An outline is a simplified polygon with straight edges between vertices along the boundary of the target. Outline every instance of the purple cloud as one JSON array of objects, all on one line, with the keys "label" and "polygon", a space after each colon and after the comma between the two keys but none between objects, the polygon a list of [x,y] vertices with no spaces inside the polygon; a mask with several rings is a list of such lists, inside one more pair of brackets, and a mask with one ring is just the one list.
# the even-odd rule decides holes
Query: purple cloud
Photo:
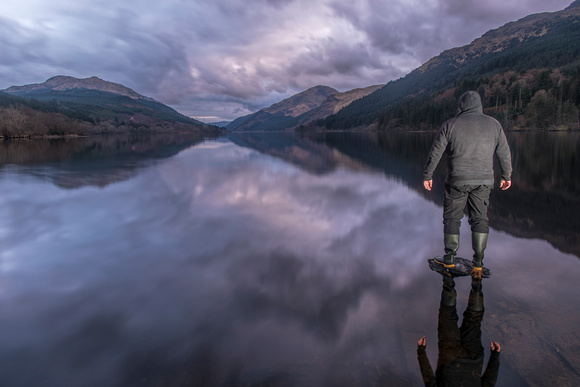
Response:
[{"label": "purple cloud", "polygon": [[570,0],[541,1],[537,0],[470,2],[455,0],[398,0],[377,2],[369,0],[331,0],[314,2],[307,0],[255,0],[244,2],[230,0],[170,1],[159,2],[148,0],[118,3],[111,0],[103,0],[97,3],[32,0],[4,5],[0,25],[0,88],[42,81],[59,74],[81,77],[96,76],[119,83],[176,108],[185,114],[204,118],[208,121],[234,119],[313,86],[323,84],[342,90],[384,83],[404,75],[445,49],[467,44],[487,31],[532,13],[561,10],[570,4]]}]

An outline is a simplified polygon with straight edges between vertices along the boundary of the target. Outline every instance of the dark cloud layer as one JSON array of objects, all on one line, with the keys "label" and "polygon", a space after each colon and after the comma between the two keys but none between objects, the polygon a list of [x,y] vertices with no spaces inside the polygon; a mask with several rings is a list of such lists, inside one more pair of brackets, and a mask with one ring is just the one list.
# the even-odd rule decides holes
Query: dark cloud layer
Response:
[{"label": "dark cloud layer", "polygon": [[165,1],[135,0],[121,3],[108,0],[78,2],[30,0],[23,2],[10,0],[0,5],[0,88],[38,82],[59,74],[81,77],[96,76],[123,84],[172,106],[186,114],[208,120],[231,119],[254,111],[304,89],[323,84],[342,90],[384,83],[401,76],[448,48],[467,44],[488,30],[533,13],[560,10],[570,4],[570,0],[541,1],[537,0],[475,2],[454,0],[395,0],[391,1],[351,0],[254,0],[243,2],[231,0]]}]

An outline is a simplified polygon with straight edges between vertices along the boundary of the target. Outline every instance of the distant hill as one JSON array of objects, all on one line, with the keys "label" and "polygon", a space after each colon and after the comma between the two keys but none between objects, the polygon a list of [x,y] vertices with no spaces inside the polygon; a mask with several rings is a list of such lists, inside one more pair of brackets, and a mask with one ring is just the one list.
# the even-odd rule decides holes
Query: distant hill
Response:
[{"label": "distant hill", "polygon": [[230,121],[219,121],[217,122],[210,122],[207,124],[212,125],[213,125],[221,128],[226,126],[232,122]]},{"label": "distant hill", "polygon": [[241,117],[231,122],[226,128],[230,130],[241,131],[269,131],[282,130],[296,126],[298,123],[298,116],[320,106],[326,99],[330,95],[339,91],[326,86],[317,86],[309,89],[268,107],[247,116]]},{"label": "distant hill", "polygon": [[241,117],[233,121],[225,127],[234,131],[274,131],[295,128],[301,125],[305,125],[315,120],[324,118],[331,114],[338,112],[340,109],[349,104],[354,100],[362,97],[381,87],[383,85],[378,85],[365,88],[352,90],[341,93],[334,89],[327,86],[316,86],[247,116]]},{"label": "distant hill", "polygon": [[55,76],[40,84],[33,84],[21,86],[12,86],[2,91],[10,94],[21,95],[27,95],[39,93],[44,93],[52,91],[92,90],[95,90],[112,93],[129,97],[133,99],[140,99],[154,101],[153,99],[142,96],[131,89],[119,84],[103,80],[94,76],[89,78],[81,79],[68,76]]},{"label": "distant hill", "polygon": [[455,113],[457,97],[467,90],[476,90],[482,95],[487,113],[496,117],[508,128],[578,128],[578,110],[580,102],[580,1],[576,0],[563,11],[531,15],[488,32],[468,45],[444,51],[404,77],[391,82],[374,92],[353,102],[336,113],[316,123],[330,129],[349,129],[376,124],[382,129],[434,129]]},{"label": "distant hill", "polygon": [[66,76],[56,76],[43,83],[20,86],[13,86],[0,92],[0,133],[4,136],[17,136],[55,134],[82,134],[116,132],[203,131],[218,131],[217,127],[211,126],[183,115],[171,108],[151,98],[146,97],[125,86],[94,77],[82,79]]},{"label": "distant hill", "polygon": [[354,101],[363,97],[379,89],[385,85],[375,85],[364,88],[359,88],[340,93],[339,92],[329,95],[321,105],[300,115],[298,124],[305,125],[313,121],[325,118],[336,113]]}]

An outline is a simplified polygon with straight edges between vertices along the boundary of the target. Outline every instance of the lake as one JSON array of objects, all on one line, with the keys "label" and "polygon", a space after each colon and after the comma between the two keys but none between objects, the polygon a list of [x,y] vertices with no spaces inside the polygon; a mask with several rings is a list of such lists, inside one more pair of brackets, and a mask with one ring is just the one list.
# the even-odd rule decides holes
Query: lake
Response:
[{"label": "lake", "polygon": [[[429,269],[427,259],[442,253],[442,209],[444,164],[437,169],[432,193],[422,189],[422,167],[434,136],[430,133],[323,133],[304,135],[285,133],[247,133],[211,139],[182,134],[0,142],[0,386],[422,386],[416,340],[426,335],[428,357],[434,369],[437,361],[437,323],[443,277]],[[490,235],[485,261],[493,276],[483,280],[485,311],[481,328],[486,367],[491,339],[502,344],[498,386],[580,386],[580,133],[508,133],[514,165],[513,184],[509,191],[494,190],[490,200]],[[470,277],[456,278],[458,320],[467,307]],[[459,255],[471,259],[469,225],[464,217]]]}]

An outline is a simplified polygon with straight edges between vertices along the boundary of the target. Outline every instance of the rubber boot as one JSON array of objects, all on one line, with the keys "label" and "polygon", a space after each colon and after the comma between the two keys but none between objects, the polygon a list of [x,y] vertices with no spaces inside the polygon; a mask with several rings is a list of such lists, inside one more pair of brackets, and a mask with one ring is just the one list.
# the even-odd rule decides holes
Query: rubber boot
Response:
[{"label": "rubber boot", "polygon": [[443,276],[443,286],[441,296],[441,305],[454,307],[456,305],[457,299],[457,294],[455,288],[455,284],[454,279],[450,276]]},{"label": "rubber boot", "polygon": [[472,276],[471,290],[469,295],[468,306],[469,309],[475,312],[480,312],[484,310],[484,305],[482,289],[482,282],[481,277],[477,278]]},{"label": "rubber boot", "polygon": [[439,256],[434,259],[434,261],[442,265],[447,268],[451,268],[455,266],[455,256],[459,247],[460,235],[456,234],[444,234],[444,247],[445,254],[442,260]]},{"label": "rubber boot", "polygon": [[483,264],[484,252],[486,248],[488,239],[488,233],[484,233],[472,232],[472,246],[474,253],[472,262],[474,266],[472,275],[476,276],[481,277],[481,272],[484,266]]}]

